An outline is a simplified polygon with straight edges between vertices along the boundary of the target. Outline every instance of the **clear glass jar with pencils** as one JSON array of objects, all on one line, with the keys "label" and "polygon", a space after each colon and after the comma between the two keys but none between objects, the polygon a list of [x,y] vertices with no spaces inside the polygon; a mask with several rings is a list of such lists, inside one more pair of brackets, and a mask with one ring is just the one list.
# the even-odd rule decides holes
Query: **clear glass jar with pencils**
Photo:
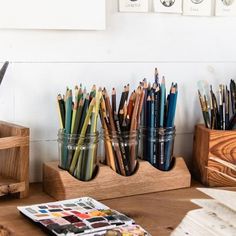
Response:
[{"label": "clear glass jar with pencils", "polygon": [[58,133],[59,159],[60,160],[59,167],[70,172],[69,173],[80,180],[87,181],[92,179],[95,175],[97,160],[97,151],[99,139],[99,133],[97,130],[97,123],[101,97],[102,93],[100,87],[97,91],[95,84],[92,88],[91,92],[87,94],[86,89],[82,89],[82,85],[75,87],[75,96],[73,101],[71,89],[67,88],[65,96],[58,95],[58,108],[61,128]]},{"label": "clear glass jar with pencils", "polygon": [[66,134],[65,130],[61,129],[58,133],[58,146],[59,162],[59,166],[64,169],[69,171],[73,176],[80,180],[84,181],[88,181],[94,178],[96,174],[97,170],[97,154],[99,138],[99,132],[84,135],[72,134]]},{"label": "clear glass jar with pencils", "polygon": [[143,108],[141,113],[140,122],[140,137],[139,154],[140,158],[149,162],[155,167],[161,170],[166,171],[170,170],[172,165],[172,161],[174,145],[175,133],[176,129],[175,128],[174,122],[177,100],[178,89],[177,88],[177,84],[171,83],[170,93],[166,96],[166,90],[165,79],[163,76],[161,83],[159,84],[158,72],[159,71],[155,70],[155,81],[152,85],[144,79],[143,83],[144,91],[145,95],[144,96]]},{"label": "clear glass jar with pencils", "polygon": [[103,129],[102,134],[102,138],[105,151],[105,161],[103,164],[110,166],[112,170],[113,170],[119,174],[125,176],[129,176],[133,174],[136,170],[137,168],[138,154],[139,136],[139,131],[137,130],[132,131],[116,132],[117,131],[111,132]]},{"label": "clear glass jar with pencils", "polygon": [[173,162],[172,162],[174,146],[175,134],[176,130],[175,127],[159,128],[148,128],[140,127],[140,134],[139,157],[144,160],[148,161],[152,165],[160,170],[166,171],[170,170],[173,165]]}]

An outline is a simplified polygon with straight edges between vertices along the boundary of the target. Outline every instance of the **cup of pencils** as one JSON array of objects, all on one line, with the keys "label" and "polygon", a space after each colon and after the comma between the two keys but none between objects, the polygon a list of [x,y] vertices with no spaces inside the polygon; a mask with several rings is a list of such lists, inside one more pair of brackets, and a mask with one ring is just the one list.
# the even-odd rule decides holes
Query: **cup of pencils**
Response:
[{"label": "cup of pencils", "polygon": [[111,101],[110,103],[110,98],[105,88],[103,90],[103,96],[101,101],[100,110],[100,114],[102,126],[103,130],[102,135],[104,143],[105,153],[105,160],[106,164],[110,166],[113,170],[119,174],[124,176],[128,176],[132,175],[135,171],[137,167],[138,148],[139,142],[139,118],[141,113],[144,93],[143,92],[143,88],[140,86],[131,94],[128,100],[129,92],[129,85],[126,85],[122,93],[118,109],[117,111],[116,106],[116,91],[113,87]]},{"label": "cup of pencils", "polygon": [[97,122],[101,97],[102,93],[101,88],[97,91],[94,85],[90,93],[86,93],[86,89],[82,90],[82,84],[79,88],[75,86],[75,97],[73,102],[72,91],[68,87],[65,96],[58,95],[57,99],[58,101],[59,115],[61,128],[58,132],[58,143],[59,163],[59,167],[68,171],[75,177],[80,180],[85,181],[91,180],[95,176],[97,168],[97,151],[99,139],[99,133],[97,130]]},{"label": "cup of pencils", "polygon": [[176,129],[175,128],[174,122],[177,100],[178,89],[177,88],[177,84],[172,83],[169,93],[166,98],[166,92],[165,79],[163,76],[161,83],[159,83],[158,71],[155,68],[155,80],[153,84],[147,82],[146,78],[143,81],[144,95],[143,108],[141,114],[140,136],[140,140],[139,157],[147,161],[155,167],[161,170],[166,171],[171,170],[172,162],[174,143]]}]

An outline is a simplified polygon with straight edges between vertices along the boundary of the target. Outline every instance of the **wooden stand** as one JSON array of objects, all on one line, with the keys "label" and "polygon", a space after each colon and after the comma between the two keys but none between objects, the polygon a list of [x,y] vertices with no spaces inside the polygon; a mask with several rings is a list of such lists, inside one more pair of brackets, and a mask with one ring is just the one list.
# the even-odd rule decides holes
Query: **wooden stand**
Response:
[{"label": "wooden stand", "polygon": [[169,171],[164,172],[157,169],[147,162],[145,161],[140,161],[137,171],[133,175],[128,177],[122,176],[114,172],[110,167],[103,165],[99,166],[98,172],[96,176],[93,180],[86,182],[80,181],[73,177],[68,172],[58,168],[58,162],[50,162],[44,163],[43,170],[43,190],[47,193],[58,200],[60,200],[80,197],[83,196],[89,196],[99,200],[109,199],[114,198],[134,195],[168,190],[182,188],[190,187],[191,176],[183,159],[181,158],[176,158],[173,168]]},{"label": "wooden stand", "polygon": [[16,195],[20,198],[26,197],[28,195],[29,187],[29,129],[24,127],[4,122],[0,122],[0,196],[5,195],[12,193],[17,193]]},{"label": "wooden stand", "polygon": [[214,130],[208,129],[203,125],[196,125],[195,128],[194,140],[193,149],[193,166],[192,171],[195,177],[199,179],[202,183],[208,186],[236,186],[236,181],[232,180],[236,177],[236,172],[213,160],[209,159],[211,157],[217,157],[230,163],[236,164],[236,131],[228,131]]}]

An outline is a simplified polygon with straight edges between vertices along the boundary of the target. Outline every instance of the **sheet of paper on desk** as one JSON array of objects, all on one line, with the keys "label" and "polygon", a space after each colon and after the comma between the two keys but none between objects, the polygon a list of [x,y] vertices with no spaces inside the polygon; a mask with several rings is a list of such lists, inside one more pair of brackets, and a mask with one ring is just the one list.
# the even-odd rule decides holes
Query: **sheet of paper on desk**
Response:
[{"label": "sheet of paper on desk", "polygon": [[199,190],[216,199],[193,199],[192,202],[203,208],[199,209],[188,212],[178,227],[172,232],[171,236],[189,235],[193,236],[198,235],[205,235],[209,236],[222,235],[226,235],[231,236],[236,235],[236,213],[235,206],[236,192],[216,189],[203,189],[199,189]]}]

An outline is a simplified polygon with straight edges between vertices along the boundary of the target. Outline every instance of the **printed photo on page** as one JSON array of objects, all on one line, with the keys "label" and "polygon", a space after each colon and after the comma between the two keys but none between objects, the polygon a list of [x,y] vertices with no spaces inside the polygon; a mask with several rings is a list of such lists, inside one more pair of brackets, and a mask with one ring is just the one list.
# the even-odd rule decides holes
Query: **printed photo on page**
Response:
[{"label": "printed photo on page", "polygon": [[182,0],[154,0],[154,10],[155,12],[164,13],[182,13]]},{"label": "printed photo on page", "polygon": [[236,0],[216,0],[216,4],[215,15],[218,16],[236,16]]},{"label": "printed photo on page", "polygon": [[119,0],[119,11],[122,12],[148,12],[148,0]]},{"label": "printed photo on page", "polygon": [[183,0],[183,15],[201,16],[211,16],[212,14],[212,0]]}]

